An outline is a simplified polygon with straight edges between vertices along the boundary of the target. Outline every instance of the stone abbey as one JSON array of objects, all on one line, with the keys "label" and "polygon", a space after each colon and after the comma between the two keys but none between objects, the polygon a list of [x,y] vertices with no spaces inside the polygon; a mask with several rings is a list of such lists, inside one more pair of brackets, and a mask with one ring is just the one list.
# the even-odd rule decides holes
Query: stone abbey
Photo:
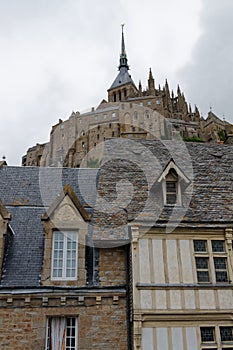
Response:
[{"label": "stone abbey", "polygon": [[233,126],[227,122],[220,119],[210,110],[207,119],[202,118],[197,107],[192,110],[191,106],[186,100],[184,95],[178,85],[176,96],[170,89],[167,80],[164,87],[156,87],[151,68],[149,72],[147,89],[142,88],[141,82],[136,86],[129,72],[129,68],[125,46],[124,34],[122,26],[121,50],[118,75],[108,90],[108,102],[104,99],[97,108],[93,108],[87,113],[73,112],[69,119],[64,121],[60,119],[58,123],[52,127],[49,143],[39,144],[28,149],[27,154],[23,157],[22,164],[28,166],[56,166],[77,167],[98,164],[99,160],[100,145],[108,138],[122,137],[146,139],[169,139],[198,140],[206,142],[225,142],[231,143],[231,137],[229,137],[233,132]]}]

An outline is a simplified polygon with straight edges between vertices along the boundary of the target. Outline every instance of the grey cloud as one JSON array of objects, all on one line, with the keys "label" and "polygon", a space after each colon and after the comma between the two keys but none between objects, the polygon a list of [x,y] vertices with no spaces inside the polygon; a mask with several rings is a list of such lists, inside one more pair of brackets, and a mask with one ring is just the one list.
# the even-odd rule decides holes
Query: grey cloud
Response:
[{"label": "grey cloud", "polygon": [[211,106],[214,112],[221,117],[225,116],[227,120],[233,122],[233,47],[232,43],[233,23],[233,2],[230,0],[219,1],[211,0],[206,0],[202,2],[204,5],[200,22],[202,34],[193,50],[193,54],[190,62],[177,73],[177,80],[182,81],[182,85],[183,89],[191,100],[198,105],[205,116]]}]

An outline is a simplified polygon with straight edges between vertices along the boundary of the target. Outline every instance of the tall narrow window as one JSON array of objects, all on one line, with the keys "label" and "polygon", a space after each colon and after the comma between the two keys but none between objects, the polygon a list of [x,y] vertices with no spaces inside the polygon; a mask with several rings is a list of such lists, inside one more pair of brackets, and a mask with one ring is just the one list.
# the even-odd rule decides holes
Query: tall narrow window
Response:
[{"label": "tall narrow window", "polygon": [[77,317],[50,317],[47,321],[47,329],[46,346],[46,350],[54,350],[52,349],[61,350],[78,350],[77,331]]},{"label": "tall narrow window", "polygon": [[73,280],[77,278],[77,265],[78,241],[77,232],[67,231],[54,231],[53,236],[53,242],[52,265],[52,279],[57,280]]},{"label": "tall narrow window", "polygon": [[166,182],[165,180],[166,186],[166,205],[173,205],[177,204],[178,194],[178,177],[175,171],[171,170],[170,171],[166,177]]}]

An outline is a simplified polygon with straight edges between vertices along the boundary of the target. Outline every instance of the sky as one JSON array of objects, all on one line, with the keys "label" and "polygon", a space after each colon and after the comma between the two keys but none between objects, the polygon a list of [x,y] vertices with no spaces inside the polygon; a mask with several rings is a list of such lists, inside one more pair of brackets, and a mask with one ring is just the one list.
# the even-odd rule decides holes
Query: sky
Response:
[{"label": "sky", "polygon": [[121,31],[121,24],[125,23],[125,41],[130,73],[137,86],[139,79],[146,89],[149,70],[151,67],[155,81],[156,87],[163,86],[167,78],[171,90],[176,91],[178,84],[193,108],[196,104],[205,119],[210,109],[217,115],[233,123],[233,47],[232,43],[233,23],[233,0],[165,0],[161,1],[155,0],[97,0],[0,0],[0,161],[4,155],[8,165],[20,165],[22,157],[30,146],[48,141],[51,128],[59,119],[67,120],[73,111],[82,112],[98,105],[103,98],[107,99],[107,90],[115,79],[119,62]]}]

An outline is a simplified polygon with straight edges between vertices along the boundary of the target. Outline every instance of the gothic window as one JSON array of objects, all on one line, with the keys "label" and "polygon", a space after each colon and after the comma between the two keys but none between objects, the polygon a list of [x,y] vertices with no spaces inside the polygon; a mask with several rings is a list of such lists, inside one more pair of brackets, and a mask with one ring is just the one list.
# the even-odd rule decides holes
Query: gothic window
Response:
[{"label": "gothic window", "polygon": [[46,350],[50,350],[54,349],[59,350],[78,350],[78,322],[77,317],[49,317],[47,321]]},{"label": "gothic window", "polygon": [[52,257],[52,280],[73,280],[77,279],[77,269],[78,241],[77,232],[71,231],[54,231],[53,234]]},{"label": "gothic window", "polygon": [[193,240],[194,248],[196,268],[197,278],[198,283],[210,283],[208,282],[217,283],[225,283],[229,281],[228,275],[227,260],[227,255],[225,251],[225,240]]}]

